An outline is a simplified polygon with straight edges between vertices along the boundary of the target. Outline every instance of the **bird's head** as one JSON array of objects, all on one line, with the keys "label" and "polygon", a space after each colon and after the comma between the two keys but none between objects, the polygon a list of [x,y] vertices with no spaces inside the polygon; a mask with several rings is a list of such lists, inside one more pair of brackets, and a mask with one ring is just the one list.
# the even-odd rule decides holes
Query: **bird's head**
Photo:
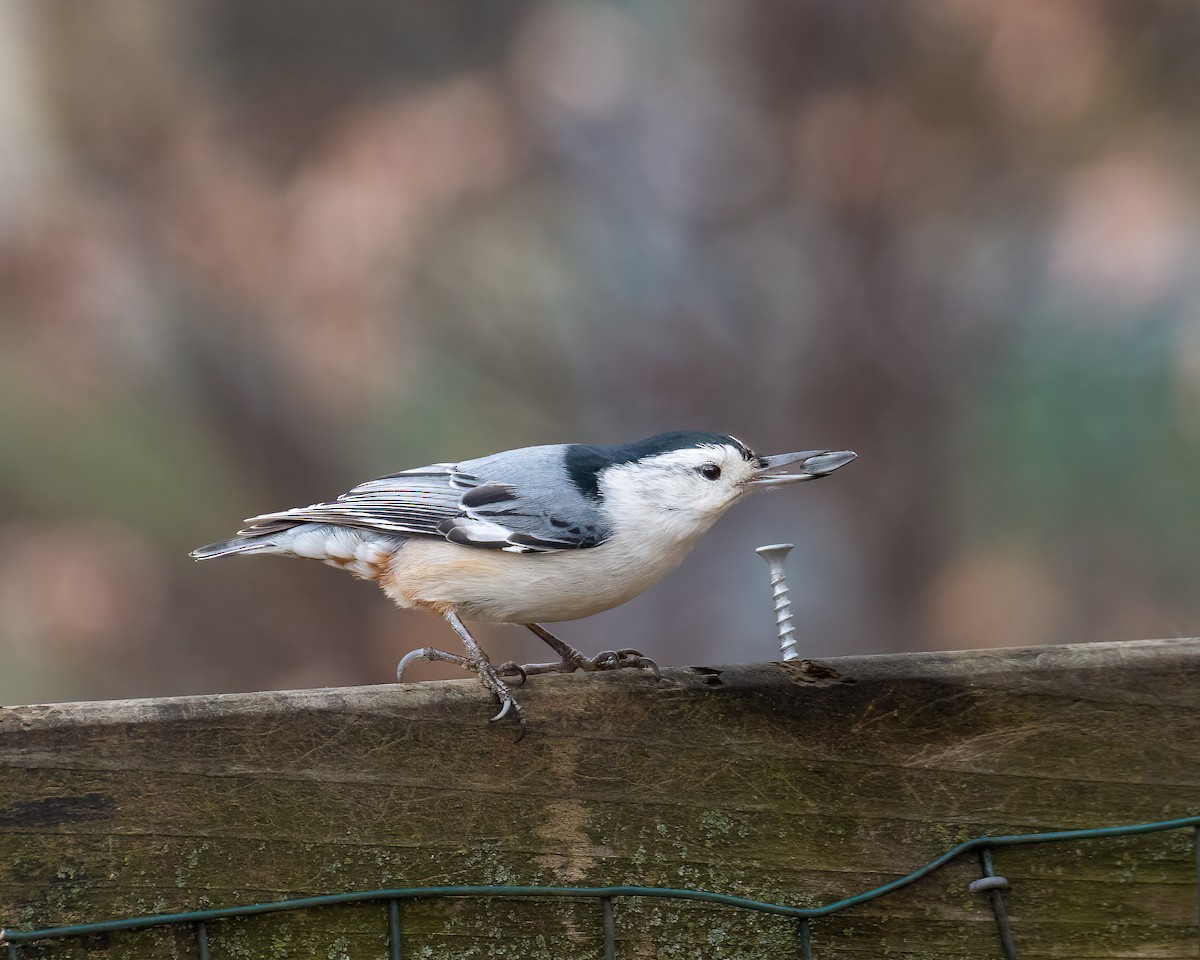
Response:
[{"label": "bird's head", "polygon": [[704,533],[728,508],[750,493],[825,476],[856,458],[854,452],[817,450],[761,457],[733,436],[683,431],[663,434],[617,447],[578,447],[568,454],[568,467],[573,479],[585,493],[602,499],[605,509],[619,526],[632,525],[670,529],[681,537]]}]

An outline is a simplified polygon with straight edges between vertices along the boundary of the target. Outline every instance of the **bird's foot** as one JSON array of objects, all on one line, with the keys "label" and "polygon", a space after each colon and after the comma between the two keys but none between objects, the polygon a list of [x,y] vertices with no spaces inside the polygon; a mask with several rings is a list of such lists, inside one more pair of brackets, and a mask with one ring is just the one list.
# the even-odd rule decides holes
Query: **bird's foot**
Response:
[{"label": "bird's foot", "polygon": [[661,673],[656,663],[636,649],[630,648],[623,648],[615,650],[600,652],[590,660],[592,670],[608,670],[632,668],[647,670],[653,674],[656,680],[661,680]]},{"label": "bird's foot", "polygon": [[635,649],[627,648],[602,652],[591,658],[586,657],[579,651],[536,623],[525,623],[526,627],[555,651],[560,658],[560,662],[519,665],[511,661],[502,665],[498,672],[505,676],[520,675],[522,683],[526,676],[553,672],[570,673],[580,669],[587,672],[629,668],[647,669],[652,672],[656,680],[661,680],[661,674],[656,664]]},{"label": "bird's foot", "polygon": [[580,670],[591,672],[632,668],[649,670],[657,681],[661,679],[660,671],[654,661],[646,657],[639,651],[631,648],[603,651],[590,658],[563,643],[566,648],[560,661],[548,663],[538,663],[518,664],[514,661],[508,661],[495,668],[500,677],[520,677],[519,683],[523,683],[527,676],[555,673],[570,673]]},{"label": "bird's foot", "polygon": [[[526,722],[523,709],[511,694],[508,686],[501,678],[497,670],[482,652],[476,657],[466,657],[433,648],[427,647],[411,651],[399,660],[396,673],[398,681],[402,681],[404,672],[409,665],[416,661],[452,663],[466,670],[477,673],[483,686],[496,697],[500,705],[500,711],[490,720],[495,723],[511,713],[519,726],[514,742],[518,742],[525,736]],[[512,673],[524,679],[518,666]]]}]

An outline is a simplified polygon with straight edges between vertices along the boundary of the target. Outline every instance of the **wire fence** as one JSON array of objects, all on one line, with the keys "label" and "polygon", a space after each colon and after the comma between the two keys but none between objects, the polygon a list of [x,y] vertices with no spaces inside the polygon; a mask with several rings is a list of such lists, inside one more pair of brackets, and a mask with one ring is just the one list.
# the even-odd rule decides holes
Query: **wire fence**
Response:
[{"label": "wire fence", "polygon": [[187,925],[193,926],[199,960],[211,960],[207,924],[229,918],[379,901],[386,905],[388,960],[404,960],[403,905],[414,901],[447,898],[564,898],[600,900],[604,960],[616,960],[617,927],[614,901],[621,898],[641,898],[698,901],[796,919],[797,955],[803,960],[815,960],[812,921],[872,901],[916,882],[971,852],[980,858],[981,877],[970,885],[969,891],[987,895],[995,918],[998,937],[1006,960],[1018,960],[1016,941],[1008,918],[1004,894],[1011,884],[994,870],[993,853],[997,848],[1119,837],[1187,829],[1192,830],[1198,892],[1197,917],[1200,938],[1200,815],[1171,820],[1109,827],[1005,836],[981,836],[957,845],[913,872],[870,890],[818,907],[809,908],[765,902],[708,891],[636,886],[589,887],[476,885],[399,888],[344,893],[178,913],[152,915],[28,931],[0,930],[0,946],[7,947],[7,960],[20,960],[20,945],[160,927]]}]

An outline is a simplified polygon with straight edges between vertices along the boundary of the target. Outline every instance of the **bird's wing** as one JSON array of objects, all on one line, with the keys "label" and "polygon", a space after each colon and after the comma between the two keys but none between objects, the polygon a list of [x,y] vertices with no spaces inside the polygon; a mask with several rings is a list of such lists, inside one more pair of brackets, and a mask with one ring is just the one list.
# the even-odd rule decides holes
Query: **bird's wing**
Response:
[{"label": "bird's wing", "polygon": [[247,520],[240,536],[259,536],[287,529],[300,523],[327,523],[376,530],[389,535],[439,537],[461,545],[523,553],[545,552],[593,547],[605,541],[609,532],[597,517],[562,517],[548,507],[544,497],[523,493],[519,484],[488,479],[453,464],[438,464],[398,473],[361,484],[333,501],[261,515]]}]

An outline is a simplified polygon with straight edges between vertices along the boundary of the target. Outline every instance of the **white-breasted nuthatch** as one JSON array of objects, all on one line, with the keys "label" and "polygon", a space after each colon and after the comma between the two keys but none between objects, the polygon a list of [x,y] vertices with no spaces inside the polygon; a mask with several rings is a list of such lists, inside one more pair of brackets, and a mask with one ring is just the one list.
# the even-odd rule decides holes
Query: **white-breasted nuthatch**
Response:
[{"label": "white-breasted nuthatch", "polygon": [[[252,517],[236,537],[191,551],[197,561],[233,554],[279,554],[320,560],[375,582],[401,607],[429,610],[445,618],[464,643],[466,657],[425,647],[403,657],[397,675],[414,659],[451,662],[474,671],[502,706],[493,721],[513,712],[524,731],[524,712],[501,677],[550,672],[656,666],[638,651],[624,648],[588,658],[541,627],[540,622],[580,619],[622,604],[646,590],[674,567],[727,509],[751,492],[826,476],[856,458],[854,452],[816,450],[761,457],[730,435],[678,431],[616,446],[561,444],[521,448],[458,463],[440,463],[396,473],[359,485],[335,500]],[[494,666],[463,624],[463,619],[526,625],[562,658],[557,663]]]}]

